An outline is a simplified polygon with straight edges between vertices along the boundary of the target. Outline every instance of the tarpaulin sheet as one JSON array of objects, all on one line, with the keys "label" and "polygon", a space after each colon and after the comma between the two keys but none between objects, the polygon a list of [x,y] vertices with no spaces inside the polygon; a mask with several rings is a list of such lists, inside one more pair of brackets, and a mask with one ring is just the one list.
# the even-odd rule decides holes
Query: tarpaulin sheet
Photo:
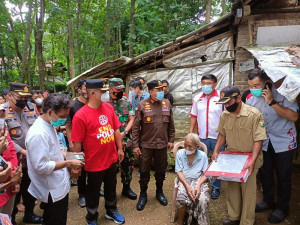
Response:
[{"label": "tarpaulin sheet", "polygon": [[284,78],[283,82],[279,88],[277,89],[279,93],[287,98],[291,102],[295,100],[298,95],[300,91],[300,67],[293,63],[292,58],[295,57],[287,52],[286,50],[289,46],[280,46],[265,46],[243,47],[246,49],[257,59],[259,63],[259,67],[263,69],[270,78],[275,82],[283,78]]}]

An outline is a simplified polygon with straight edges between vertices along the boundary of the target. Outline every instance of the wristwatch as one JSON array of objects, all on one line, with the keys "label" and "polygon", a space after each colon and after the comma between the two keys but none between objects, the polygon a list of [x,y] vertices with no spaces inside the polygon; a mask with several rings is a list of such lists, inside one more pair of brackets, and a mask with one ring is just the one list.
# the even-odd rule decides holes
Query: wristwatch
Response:
[{"label": "wristwatch", "polygon": [[128,135],[128,131],[124,130],[125,135]]},{"label": "wristwatch", "polygon": [[275,100],[272,100],[269,105],[270,106],[271,106],[277,103]]}]

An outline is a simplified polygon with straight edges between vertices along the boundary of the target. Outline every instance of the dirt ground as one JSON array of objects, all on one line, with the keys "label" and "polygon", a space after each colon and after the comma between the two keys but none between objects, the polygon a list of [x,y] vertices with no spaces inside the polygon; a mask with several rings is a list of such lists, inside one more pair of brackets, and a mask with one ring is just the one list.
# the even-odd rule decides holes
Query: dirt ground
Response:
[{"label": "dirt ground", "polygon": [[[159,204],[155,197],[155,183],[153,174],[152,174],[148,192],[148,203],[143,211],[137,211],[136,206],[137,200],[130,200],[121,196],[121,191],[122,185],[120,181],[120,174],[118,174],[118,184],[117,188],[118,204],[118,210],[125,216],[126,222],[125,224],[134,225],[170,225],[175,224],[170,222],[171,204],[174,182],[176,174],[173,172],[168,172],[166,180],[164,184],[164,192],[169,201],[168,206],[163,206]],[[290,214],[281,225],[300,225],[300,165],[295,165],[292,180],[293,180],[292,187],[292,195],[290,205]],[[211,225],[219,225],[223,219],[227,214],[226,201],[226,182],[222,182],[221,197],[217,200],[211,200],[210,203],[209,216]],[[80,208],[77,203],[77,187],[72,187],[70,193],[68,219],[68,225],[82,225],[86,224],[85,220],[86,208]],[[105,219],[104,201],[102,197],[100,200],[98,225],[113,225],[115,222]],[[256,214],[256,218],[255,225],[269,225],[267,219],[270,212],[266,212],[264,213]],[[135,170],[131,187],[137,193],[139,193],[139,186],[137,174],[137,170]],[[19,225],[25,225],[22,221],[23,213],[18,213],[16,220]],[[260,201],[262,197],[262,194],[258,188],[257,200]],[[42,213],[37,204],[35,211],[37,214],[42,215]]]}]

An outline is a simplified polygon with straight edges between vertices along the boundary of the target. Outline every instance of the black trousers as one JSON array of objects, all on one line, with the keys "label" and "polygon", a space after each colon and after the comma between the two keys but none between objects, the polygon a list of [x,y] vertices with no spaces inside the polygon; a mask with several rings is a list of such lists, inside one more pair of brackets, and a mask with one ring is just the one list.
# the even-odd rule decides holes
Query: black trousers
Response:
[{"label": "black trousers", "polygon": [[[23,203],[25,207],[25,215],[29,215],[33,214],[34,209],[35,205],[35,200],[36,200],[28,191],[29,186],[31,181],[28,175],[28,171],[27,167],[22,167],[22,171],[23,175],[22,180],[20,186],[20,192],[22,196],[23,200]],[[16,198],[12,215],[12,217],[16,217],[15,216],[18,212],[16,205],[21,201]]]},{"label": "black trousers", "polygon": [[143,191],[148,188],[147,187],[150,180],[150,174],[151,168],[152,158],[154,158],[154,162],[155,178],[157,184],[162,188],[162,185],[165,178],[165,173],[167,166],[167,148],[163,149],[154,149],[142,148],[141,150],[142,154],[139,156],[139,160],[140,182],[141,191]]},{"label": "black trousers", "polygon": [[103,181],[104,185],[104,190],[105,208],[107,213],[113,213],[117,211],[117,199],[116,194],[117,176],[116,178],[117,172],[117,163],[113,163],[109,168],[103,171],[95,172],[87,172],[88,177],[86,193],[85,195],[86,201],[86,207],[87,211],[86,220],[88,223],[97,222],[98,216],[98,212],[97,212],[99,204],[100,191],[100,187]]},{"label": "black trousers", "polygon": [[[269,142],[267,152],[263,151],[264,163],[260,170],[261,181],[263,189],[263,199],[268,205],[273,206],[287,214],[288,214],[289,210],[289,204],[291,193],[291,184],[292,166],[292,162],[294,151],[295,150],[291,150],[280,153],[275,153],[273,146],[271,142]],[[275,193],[274,174],[274,170],[277,177],[277,201],[275,205]]]},{"label": "black trousers", "polygon": [[43,220],[43,225],[65,225],[67,224],[67,220],[68,202],[69,196],[68,194],[62,199],[58,201],[53,203],[52,199],[51,194],[49,194],[48,201],[48,203],[44,203],[44,207]]},{"label": "black trousers", "polygon": [[78,193],[80,197],[86,196],[85,195],[87,186],[86,181],[86,172],[83,167],[81,171],[81,176],[79,177],[77,181],[78,187]]}]

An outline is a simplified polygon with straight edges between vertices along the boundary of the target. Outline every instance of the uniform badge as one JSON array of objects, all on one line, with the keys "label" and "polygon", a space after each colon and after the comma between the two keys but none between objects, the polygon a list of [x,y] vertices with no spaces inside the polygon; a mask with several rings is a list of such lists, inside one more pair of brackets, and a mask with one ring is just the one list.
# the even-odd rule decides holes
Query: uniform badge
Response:
[{"label": "uniform badge", "polygon": [[16,135],[17,134],[17,130],[15,129],[11,129],[10,131],[12,135]]},{"label": "uniform badge", "polygon": [[260,127],[264,128],[265,127],[264,118],[262,116],[259,121]]},{"label": "uniform badge", "polygon": [[33,111],[29,111],[30,116],[31,115],[35,113]]},{"label": "uniform badge", "polygon": [[9,107],[9,112],[13,112],[13,111],[12,107]]},{"label": "uniform badge", "polygon": [[10,118],[14,117],[14,115],[10,114],[8,114],[7,117]]},{"label": "uniform badge", "polygon": [[151,121],[151,117],[147,117],[146,121],[147,119],[147,122],[149,122]]}]

